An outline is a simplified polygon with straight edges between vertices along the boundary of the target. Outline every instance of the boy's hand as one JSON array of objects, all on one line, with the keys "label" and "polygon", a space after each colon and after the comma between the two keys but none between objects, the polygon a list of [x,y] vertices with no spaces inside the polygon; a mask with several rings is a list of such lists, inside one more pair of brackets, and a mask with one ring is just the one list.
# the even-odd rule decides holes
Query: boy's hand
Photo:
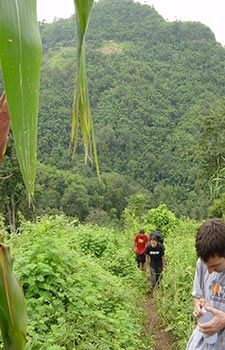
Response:
[{"label": "boy's hand", "polygon": [[199,318],[203,316],[202,308],[206,306],[210,306],[209,305],[206,301],[205,299],[199,299],[199,301],[195,303],[193,314],[196,318]]},{"label": "boy's hand", "polygon": [[199,330],[203,333],[208,335],[209,336],[225,328],[225,314],[224,312],[211,307],[207,305],[205,305],[206,310],[212,313],[213,315],[213,316],[212,320],[208,322],[203,324],[201,323],[199,323]]}]

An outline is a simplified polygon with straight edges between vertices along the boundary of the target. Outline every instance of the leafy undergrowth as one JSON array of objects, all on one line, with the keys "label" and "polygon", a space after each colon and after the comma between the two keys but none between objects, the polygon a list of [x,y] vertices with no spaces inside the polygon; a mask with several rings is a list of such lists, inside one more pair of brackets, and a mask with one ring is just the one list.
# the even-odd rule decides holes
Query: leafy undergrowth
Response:
[{"label": "leafy undergrowth", "polygon": [[[153,313],[153,303],[149,306],[149,312],[145,312],[146,301],[146,295],[149,290],[149,283],[146,279],[146,274],[137,269],[133,251],[133,232],[117,232],[110,228],[101,228],[97,226],[79,225],[76,220],[72,221],[63,216],[51,217],[40,218],[36,223],[23,223],[19,235],[11,237],[8,243],[11,248],[11,252],[15,259],[14,269],[24,289],[29,317],[27,350],[147,350],[156,350],[159,343],[160,332],[156,333],[153,325],[158,315],[160,326],[164,328],[165,343],[167,334],[171,334],[177,350],[183,350],[195,325],[192,316],[192,307],[191,296],[196,260],[194,245],[195,234],[198,224],[187,220],[177,220],[176,227],[165,238],[167,268],[154,296],[154,300],[157,304],[157,313]],[[151,323],[149,316],[151,311]]]},{"label": "leafy undergrowth", "polygon": [[147,349],[141,340],[144,318],[141,300],[147,291],[146,275],[137,269],[132,249],[133,241],[129,234],[122,234],[109,229],[89,226],[77,226],[76,222],[70,222],[62,216],[53,218],[45,217],[34,223],[25,223],[21,229],[20,235],[12,238],[9,243],[12,254],[15,258],[14,270],[23,286],[27,303],[28,317],[29,317],[27,350],[90,350],[94,349],[109,350],[142,350]]}]

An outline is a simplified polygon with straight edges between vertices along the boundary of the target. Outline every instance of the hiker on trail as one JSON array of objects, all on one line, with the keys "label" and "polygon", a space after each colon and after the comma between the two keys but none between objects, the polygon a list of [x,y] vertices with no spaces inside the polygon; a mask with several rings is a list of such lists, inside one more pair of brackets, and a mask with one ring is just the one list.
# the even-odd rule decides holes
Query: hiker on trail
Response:
[{"label": "hiker on trail", "polygon": [[[204,308],[211,313],[213,317],[210,322],[202,323],[200,319],[198,324],[191,336],[187,345],[186,350],[204,350],[206,349],[225,350],[225,222],[221,219],[214,218],[208,220],[201,225],[197,233],[195,245],[198,258],[195,275],[194,283],[192,293],[194,308],[193,315],[198,319],[203,316],[202,308]],[[217,332],[217,339],[214,344],[208,345],[209,340],[208,338]]]},{"label": "hiker on trail", "polygon": [[141,229],[138,234],[135,235],[134,240],[134,250],[136,254],[136,259],[138,266],[141,270],[144,270],[144,267],[146,258],[144,253],[145,251],[146,246],[148,243],[148,237],[143,229]]},{"label": "hiker on trail", "polygon": [[151,273],[151,283],[153,288],[154,288],[160,277],[162,272],[164,268],[165,270],[166,262],[165,251],[164,247],[158,240],[156,236],[157,235],[151,234],[149,238],[149,243],[147,246],[145,250],[146,260],[146,272]]},{"label": "hiker on trail", "polygon": [[[156,236],[157,239],[159,243],[161,243],[164,247],[164,240],[161,232],[157,230],[155,231],[151,231],[149,238],[149,240],[152,235]],[[165,247],[164,248],[165,250]]]}]

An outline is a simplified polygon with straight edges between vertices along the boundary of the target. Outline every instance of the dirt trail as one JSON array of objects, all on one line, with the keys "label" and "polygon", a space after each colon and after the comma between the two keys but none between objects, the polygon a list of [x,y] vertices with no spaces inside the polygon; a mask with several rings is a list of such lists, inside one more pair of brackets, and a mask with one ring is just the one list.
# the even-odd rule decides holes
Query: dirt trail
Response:
[{"label": "dirt trail", "polygon": [[165,330],[160,323],[159,317],[158,316],[156,303],[152,294],[148,294],[144,300],[145,304],[146,315],[147,319],[145,329],[145,334],[151,335],[153,339],[154,343],[153,348],[155,350],[175,350],[172,337]]}]

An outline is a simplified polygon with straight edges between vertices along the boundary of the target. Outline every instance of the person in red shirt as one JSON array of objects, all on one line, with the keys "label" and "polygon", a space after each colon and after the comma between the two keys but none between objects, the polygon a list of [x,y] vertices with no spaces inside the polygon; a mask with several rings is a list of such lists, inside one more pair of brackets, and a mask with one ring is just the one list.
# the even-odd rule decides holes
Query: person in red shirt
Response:
[{"label": "person in red shirt", "polygon": [[135,246],[134,245],[134,250],[136,254],[136,259],[138,266],[141,270],[144,270],[144,268],[146,257],[144,253],[145,251],[145,249],[148,243],[148,237],[145,233],[143,229],[141,229],[138,234],[136,234],[134,238],[134,242]]}]

